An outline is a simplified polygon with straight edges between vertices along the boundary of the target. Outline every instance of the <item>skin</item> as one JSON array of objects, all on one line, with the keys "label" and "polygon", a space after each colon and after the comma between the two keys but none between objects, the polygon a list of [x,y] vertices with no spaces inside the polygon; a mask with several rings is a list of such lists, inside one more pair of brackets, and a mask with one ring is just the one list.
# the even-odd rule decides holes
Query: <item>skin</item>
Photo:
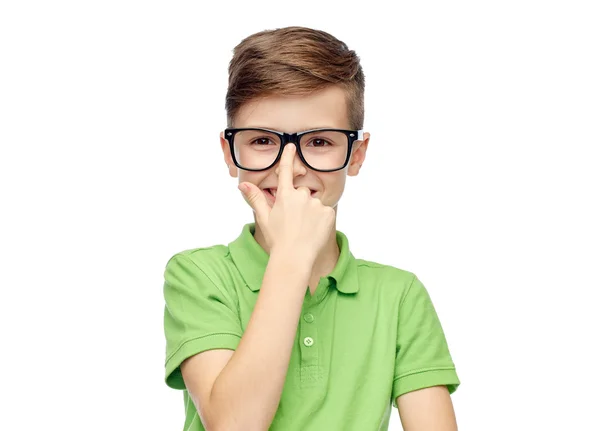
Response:
[{"label": "skin", "polygon": [[[247,103],[243,106],[235,120],[235,127],[260,127],[290,133],[324,127],[350,129],[344,92],[340,87],[331,86],[326,89],[307,96],[272,96]],[[397,401],[400,418],[405,431],[457,431],[457,425],[451,398],[446,386],[435,386],[411,392],[398,397]],[[315,171],[305,166],[296,153],[293,166],[293,184],[295,188],[305,186],[318,192],[314,195],[325,205],[331,206],[337,215],[338,203],[344,191],[347,176],[357,176],[365,159],[371,134],[364,132],[363,141],[355,142],[348,165],[342,170],[326,173]],[[270,169],[259,172],[252,172],[238,169],[233,162],[227,141],[221,131],[220,140],[225,162],[230,176],[238,179],[238,183],[249,182],[261,189],[278,186],[279,163]],[[336,241],[335,224],[326,246],[316,260],[310,276],[309,287],[313,295],[320,277],[325,276],[333,270],[339,257],[339,249]],[[269,253],[269,248],[257,222],[255,236],[256,241]]]}]

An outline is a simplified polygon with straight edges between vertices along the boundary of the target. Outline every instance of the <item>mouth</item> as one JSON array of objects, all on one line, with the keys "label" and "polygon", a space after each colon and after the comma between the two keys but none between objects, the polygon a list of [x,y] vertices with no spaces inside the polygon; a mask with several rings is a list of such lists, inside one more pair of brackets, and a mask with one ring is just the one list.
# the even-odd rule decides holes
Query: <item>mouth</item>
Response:
[{"label": "mouth", "polygon": [[[264,188],[263,191],[267,197],[268,201],[274,203],[276,199],[277,192],[277,188]],[[311,193],[311,197],[315,197],[317,193],[318,192],[310,188]]]}]

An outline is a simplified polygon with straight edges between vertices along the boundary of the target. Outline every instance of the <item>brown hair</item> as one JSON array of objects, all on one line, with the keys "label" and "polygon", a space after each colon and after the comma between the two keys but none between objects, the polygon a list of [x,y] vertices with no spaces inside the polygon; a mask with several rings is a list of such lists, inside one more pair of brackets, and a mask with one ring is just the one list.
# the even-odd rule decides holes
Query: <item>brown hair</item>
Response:
[{"label": "brown hair", "polygon": [[229,65],[229,81],[225,104],[228,127],[234,127],[234,119],[243,105],[251,100],[272,95],[306,95],[332,85],[339,85],[345,90],[350,129],[362,129],[364,118],[364,94],[365,80],[359,58],[353,50],[349,50],[346,44],[326,32],[298,26],[261,31],[243,39],[233,50],[233,56]]}]

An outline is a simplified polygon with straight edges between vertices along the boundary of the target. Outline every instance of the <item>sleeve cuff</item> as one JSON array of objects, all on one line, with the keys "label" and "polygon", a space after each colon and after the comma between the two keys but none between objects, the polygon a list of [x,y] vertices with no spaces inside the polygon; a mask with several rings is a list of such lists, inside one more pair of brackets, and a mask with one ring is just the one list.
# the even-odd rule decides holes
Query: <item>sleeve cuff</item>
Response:
[{"label": "sleeve cuff", "polygon": [[198,338],[192,339],[185,342],[167,358],[165,365],[165,382],[170,388],[183,390],[186,389],[181,373],[180,366],[184,360],[196,354],[213,349],[228,349],[235,350],[240,342],[241,337],[234,334],[213,334]]},{"label": "sleeve cuff", "polygon": [[450,394],[454,393],[460,384],[460,381],[454,368],[448,368],[446,369],[438,369],[422,371],[396,378],[393,383],[392,394],[392,402],[394,407],[398,408],[396,401],[397,397],[406,393],[432,386],[446,385]]}]

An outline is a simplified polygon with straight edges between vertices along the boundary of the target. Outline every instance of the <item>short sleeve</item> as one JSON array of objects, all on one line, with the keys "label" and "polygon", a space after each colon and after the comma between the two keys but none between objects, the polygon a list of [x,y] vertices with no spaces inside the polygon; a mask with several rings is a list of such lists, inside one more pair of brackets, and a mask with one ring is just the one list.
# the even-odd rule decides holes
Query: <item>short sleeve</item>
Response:
[{"label": "short sleeve", "polygon": [[460,384],[441,324],[428,292],[420,280],[415,276],[400,304],[397,336],[394,378],[392,392],[392,403],[397,409],[396,398],[400,395],[423,388],[441,385],[446,385],[450,393],[454,393]]},{"label": "short sleeve", "polygon": [[224,288],[217,285],[190,257],[177,253],[168,261],[164,273],[164,330],[166,341],[165,382],[168,386],[175,389],[186,389],[179,365],[187,358],[206,350],[222,348],[236,350],[242,335],[242,329],[236,306],[231,297]]}]

